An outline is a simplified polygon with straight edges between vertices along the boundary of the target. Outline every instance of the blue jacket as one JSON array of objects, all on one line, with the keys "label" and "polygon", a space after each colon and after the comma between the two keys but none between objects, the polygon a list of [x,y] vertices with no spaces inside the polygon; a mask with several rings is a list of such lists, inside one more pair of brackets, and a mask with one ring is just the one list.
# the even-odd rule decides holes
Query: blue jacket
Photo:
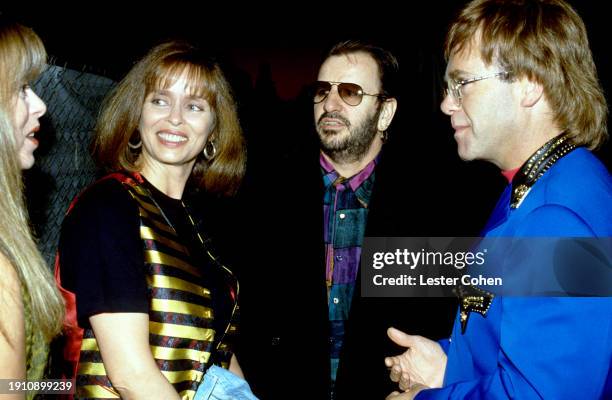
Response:
[{"label": "blue jacket", "polygon": [[[432,399],[540,399],[612,399],[612,298],[496,297],[485,317],[472,311],[464,335],[457,316],[451,339],[443,345],[448,356],[443,388],[423,391],[417,396],[417,400]],[[536,182],[517,209],[509,208],[511,185],[504,191],[485,229],[485,237],[612,237],[612,180],[606,168],[586,149],[578,148],[561,159]]]}]

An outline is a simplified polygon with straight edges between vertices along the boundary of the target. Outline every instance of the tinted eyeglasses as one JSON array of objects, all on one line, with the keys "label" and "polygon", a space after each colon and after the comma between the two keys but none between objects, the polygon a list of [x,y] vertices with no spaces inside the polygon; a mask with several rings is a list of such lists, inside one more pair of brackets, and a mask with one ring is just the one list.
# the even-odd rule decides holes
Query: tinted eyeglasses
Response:
[{"label": "tinted eyeglasses", "polygon": [[323,102],[329,95],[333,86],[337,86],[338,93],[341,99],[347,104],[351,106],[357,106],[362,102],[363,96],[370,96],[377,97],[381,99],[386,99],[387,97],[382,94],[370,94],[363,91],[362,87],[356,84],[352,83],[338,82],[318,81],[313,84],[313,100],[315,104]]},{"label": "tinted eyeglasses", "polygon": [[451,99],[457,107],[461,107],[463,98],[462,87],[469,84],[492,78],[500,78],[505,80],[509,78],[511,72],[507,71],[501,71],[490,74],[457,81],[452,79],[446,84],[447,86],[444,92],[444,98],[449,94]]}]

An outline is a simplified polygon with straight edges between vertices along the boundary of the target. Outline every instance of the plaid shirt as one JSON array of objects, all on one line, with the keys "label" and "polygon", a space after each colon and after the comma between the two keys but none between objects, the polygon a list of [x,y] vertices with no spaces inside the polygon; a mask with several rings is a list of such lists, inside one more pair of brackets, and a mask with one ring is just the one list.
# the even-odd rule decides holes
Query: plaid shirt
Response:
[{"label": "plaid shirt", "polygon": [[349,314],[360,260],[361,248],[365,231],[368,212],[368,204],[370,200],[375,178],[374,170],[376,165],[376,159],[370,162],[362,171],[348,179],[339,175],[321,153],[320,161],[325,189],[323,202],[324,212],[324,239],[326,250],[325,256],[330,332],[331,381],[335,383],[338,366],[339,357],[344,338],[344,326]]}]

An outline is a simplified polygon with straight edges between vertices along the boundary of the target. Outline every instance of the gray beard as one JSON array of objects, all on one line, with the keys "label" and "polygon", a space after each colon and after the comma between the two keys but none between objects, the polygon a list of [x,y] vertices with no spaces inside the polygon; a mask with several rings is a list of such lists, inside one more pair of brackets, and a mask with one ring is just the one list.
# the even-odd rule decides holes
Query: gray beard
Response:
[{"label": "gray beard", "polygon": [[368,118],[360,125],[352,128],[349,121],[337,113],[325,113],[318,119],[320,120],[326,117],[339,119],[343,121],[347,127],[350,134],[341,141],[335,140],[334,136],[338,134],[335,130],[326,130],[317,123],[317,131],[319,136],[321,149],[333,162],[341,164],[354,163],[363,159],[367,153],[378,132],[377,127],[378,119],[382,108],[379,105],[373,115]]}]

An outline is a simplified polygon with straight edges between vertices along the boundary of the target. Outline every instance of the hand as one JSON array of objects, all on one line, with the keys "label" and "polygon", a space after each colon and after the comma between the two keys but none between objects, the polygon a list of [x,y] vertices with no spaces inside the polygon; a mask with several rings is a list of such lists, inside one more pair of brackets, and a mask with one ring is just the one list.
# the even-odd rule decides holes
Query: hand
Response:
[{"label": "hand", "polygon": [[174,387],[162,373],[152,354],[149,342],[149,315],[145,313],[101,313],[89,317],[90,323],[96,337],[106,372],[114,388],[123,400],[180,400],[181,398]]},{"label": "hand", "polygon": [[393,357],[388,357],[384,360],[386,365],[391,368],[390,375],[390,379],[394,382],[399,382],[400,389],[405,390],[409,390],[419,384],[432,388],[438,388],[442,387],[447,358],[440,345],[436,342],[420,336],[407,334],[394,328],[389,328],[387,332],[389,337],[395,343],[408,349],[403,354]]},{"label": "hand", "polygon": [[419,384],[415,384],[407,391],[402,393],[395,391],[390,394],[386,397],[386,400],[413,400],[416,396],[418,394],[423,390],[428,389],[426,386]]}]

